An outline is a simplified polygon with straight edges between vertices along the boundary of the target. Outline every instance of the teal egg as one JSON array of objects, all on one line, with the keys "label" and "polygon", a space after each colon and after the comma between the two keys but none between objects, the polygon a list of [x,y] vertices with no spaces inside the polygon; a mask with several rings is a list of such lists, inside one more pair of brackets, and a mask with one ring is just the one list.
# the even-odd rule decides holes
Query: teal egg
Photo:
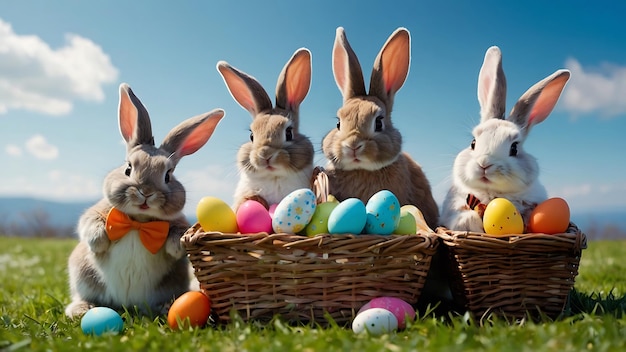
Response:
[{"label": "teal egg", "polygon": [[330,234],[360,234],[363,230],[366,220],[365,204],[359,199],[355,198],[348,198],[338,204],[331,212],[328,219],[328,230]]},{"label": "teal egg", "polygon": [[373,195],[367,202],[366,207],[367,216],[366,218],[365,233],[381,235],[388,235],[392,234],[400,222],[401,208],[398,198],[391,192],[387,190],[381,190]]},{"label": "teal egg", "polygon": [[120,315],[113,309],[106,307],[94,307],[87,311],[81,320],[81,328],[84,334],[99,336],[106,332],[117,333],[122,332],[124,325],[124,323]]}]

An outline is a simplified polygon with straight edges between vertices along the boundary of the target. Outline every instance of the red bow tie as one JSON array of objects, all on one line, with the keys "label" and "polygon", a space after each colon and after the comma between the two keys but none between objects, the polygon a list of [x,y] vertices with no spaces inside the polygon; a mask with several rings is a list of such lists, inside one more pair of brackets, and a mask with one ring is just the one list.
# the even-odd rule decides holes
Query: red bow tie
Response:
[{"label": "red bow tie", "polygon": [[467,199],[466,197],[466,201],[468,208],[477,212],[481,218],[483,217],[486,206],[485,204],[481,203],[481,202],[478,198],[471,194],[468,194]]},{"label": "red bow tie", "polygon": [[132,220],[128,215],[113,207],[107,215],[105,228],[107,232],[108,238],[112,241],[118,240],[125,236],[130,231],[134,229],[138,231],[142,243],[147,250],[154,254],[163,246],[167,238],[169,230],[169,223],[165,221],[140,222]]}]

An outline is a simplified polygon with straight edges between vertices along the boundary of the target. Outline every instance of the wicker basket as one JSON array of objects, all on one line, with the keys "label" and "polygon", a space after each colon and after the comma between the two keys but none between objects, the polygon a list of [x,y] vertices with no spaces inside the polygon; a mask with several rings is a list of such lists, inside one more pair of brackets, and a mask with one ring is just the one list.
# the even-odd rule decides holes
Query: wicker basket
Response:
[{"label": "wicker basket", "polygon": [[[336,235],[324,234],[313,237],[282,233],[236,234],[204,231],[197,223],[184,234],[182,240],[202,289],[210,298],[213,310],[223,322],[229,322],[233,309],[245,320],[268,320],[277,315],[290,322],[305,322],[326,325],[328,315],[339,325],[350,323],[360,308],[371,299],[382,296],[394,296],[412,304],[417,302],[426,279],[432,257],[436,252],[439,241],[435,233],[427,233],[412,235]],[[312,182],[319,201],[325,200],[327,192],[325,174],[318,172]]]},{"label": "wicker basket", "polygon": [[448,254],[450,259],[450,274],[453,297],[476,317],[481,318],[491,313],[509,318],[539,317],[545,315],[551,318],[556,318],[562,313],[577,275],[582,250],[587,247],[586,237],[573,223],[563,234],[524,234],[497,238],[478,233],[455,231],[439,228],[437,232],[443,243],[440,249]]}]

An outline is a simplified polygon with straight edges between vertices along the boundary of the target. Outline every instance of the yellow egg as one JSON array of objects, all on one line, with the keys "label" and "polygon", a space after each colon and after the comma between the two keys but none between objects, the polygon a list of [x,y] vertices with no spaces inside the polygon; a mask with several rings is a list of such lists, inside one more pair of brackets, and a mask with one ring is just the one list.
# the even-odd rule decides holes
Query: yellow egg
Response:
[{"label": "yellow egg", "polygon": [[570,218],[570,210],[568,204],[563,198],[551,198],[541,203],[535,207],[530,216],[528,224],[528,232],[550,234],[564,233],[569,226]]},{"label": "yellow egg", "polygon": [[505,236],[518,234],[522,234],[524,230],[524,223],[521,215],[514,205],[509,200],[502,198],[495,198],[489,203],[485,209],[483,219],[483,225],[485,233],[496,236]]},{"label": "yellow egg", "polygon": [[196,209],[196,213],[198,220],[204,231],[214,231],[226,233],[238,233],[236,216],[235,212],[230,207],[227,203],[215,197],[203,197],[199,202]]},{"label": "yellow egg", "polygon": [[433,232],[433,230],[428,226],[420,209],[413,205],[405,205],[401,207],[401,213],[406,211],[406,212],[410,213],[414,217],[416,224],[416,232],[420,230],[428,232]]}]

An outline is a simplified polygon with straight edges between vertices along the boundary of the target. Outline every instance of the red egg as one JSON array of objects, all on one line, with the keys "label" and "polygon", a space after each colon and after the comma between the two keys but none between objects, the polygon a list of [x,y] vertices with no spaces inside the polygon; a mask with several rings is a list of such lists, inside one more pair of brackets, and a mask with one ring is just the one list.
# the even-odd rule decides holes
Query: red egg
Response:
[{"label": "red egg", "polygon": [[[168,324],[172,329],[176,330],[180,328],[195,327],[200,327],[206,324],[210,314],[210,309],[211,307],[209,298],[204,293],[197,291],[190,291],[185,293],[175,300],[169,310],[167,318]],[[181,322],[182,326],[179,326],[179,321]]]},{"label": "red egg", "polygon": [[556,197],[555,198],[551,198],[539,204],[531,213],[528,223],[528,232],[531,233],[556,234],[565,232],[569,226],[570,220],[570,210],[566,200]]}]

